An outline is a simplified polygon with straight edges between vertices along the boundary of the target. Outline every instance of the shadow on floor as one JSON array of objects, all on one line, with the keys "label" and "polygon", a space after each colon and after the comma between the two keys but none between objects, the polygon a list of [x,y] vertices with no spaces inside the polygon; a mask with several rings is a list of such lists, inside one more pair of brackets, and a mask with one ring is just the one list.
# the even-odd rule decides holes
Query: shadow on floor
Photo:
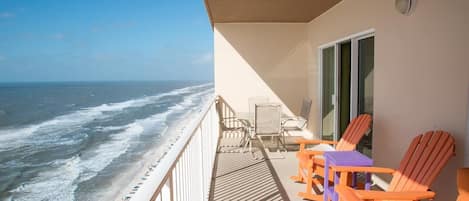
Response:
[{"label": "shadow on floor", "polygon": [[278,201],[282,200],[289,201],[288,197],[269,159],[267,159],[267,155],[258,143],[254,143],[253,156],[250,152],[243,153],[239,151],[235,151],[231,153],[227,153],[222,150],[231,150],[240,148],[233,148],[232,144],[238,140],[230,138],[222,138],[220,143],[221,147],[220,148],[221,152],[217,154],[217,156],[214,177],[212,182],[209,200],[217,201],[234,200],[249,200],[268,201],[266,200]]}]

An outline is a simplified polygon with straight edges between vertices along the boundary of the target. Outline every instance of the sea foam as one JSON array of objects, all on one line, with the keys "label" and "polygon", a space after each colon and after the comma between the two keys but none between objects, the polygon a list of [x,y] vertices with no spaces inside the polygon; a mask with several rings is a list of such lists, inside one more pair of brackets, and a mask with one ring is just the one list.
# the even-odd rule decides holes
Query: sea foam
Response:
[{"label": "sea foam", "polygon": [[[184,94],[188,93],[182,101],[168,108],[165,112],[156,114],[144,119],[140,119],[126,125],[121,126],[99,127],[100,131],[113,132],[109,140],[90,150],[87,150],[80,154],[67,159],[55,160],[46,171],[42,171],[35,177],[12,191],[14,200],[61,200],[65,201],[70,200],[75,200],[75,192],[79,184],[94,178],[97,174],[108,166],[117,158],[124,154],[131,148],[133,140],[146,133],[153,134],[155,130],[163,130],[167,127],[166,122],[169,115],[180,113],[189,113],[201,109],[195,106],[194,100],[198,98],[202,99],[206,96],[213,93],[213,89],[208,89],[198,92],[190,94],[195,89],[206,87],[206,85],[200,85],[198,86],[188,87],[172,91],[167,93],[119,103],[104,104],[96,107],[88,108],[44,122],[40,124],[21,129],[17,129],[13,135],[14,137],[2,137],[4,133],[0,133],[0,148],[9,148],[2,143],[8,140],[17,142],[16,146],[27,141],[22,138],[15,138],[15,135],[26,134],[30,137],[34,132],[43,131],[61,132],[58,128],[67,126],[71,127],[79,125],[97,118],[105,118],[104,111],[117,111],[132,107],[140,107],[151,103],[162,97],[167,96]],[[165,133],[159,133],[161,136]]]},{"label": "sea foam", "polygon": [[[33,144],[38,144],[48,143],[48,141],[55,140],[65,133],[64,129],[70,131],[79,129],[82,125],[98,119],[104,119],[114,115],[109,112],[118,112],[131,107],[140,107],[154,103],[164,97],[180,95],[191,92],[191,91],[208,86],[212,84],[205,84],[201,85],[192,86],[174,90],[153,96],[149,96],[137,99],[116,103],[103,104],[95,107],[84,108],[80,110],[64,115],[56,117],[53,119],[37,124],[26,126],[22,128],[15,128],[0,130],[0,151],[7,151],[7,150]],[[39,139],[35,138],[36,135],[40,135]],[[52,135],[57,135],[54,139]]]}]

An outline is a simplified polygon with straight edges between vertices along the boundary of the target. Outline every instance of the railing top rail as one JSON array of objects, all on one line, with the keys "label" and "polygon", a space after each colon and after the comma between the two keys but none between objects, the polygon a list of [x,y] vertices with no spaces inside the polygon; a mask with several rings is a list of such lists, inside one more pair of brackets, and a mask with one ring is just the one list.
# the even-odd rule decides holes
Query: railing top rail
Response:
[{"label": "railing top rail", "polygon": [[175,166],[198,128],[210,110],[217,99],[215,94],[206,105],[202,107],[201,113],[194,122],[190,126],[183,130],[181,136],[166,154],[159,162],[157,167],[157,171],[152,171],[149,175],[144,183],[135,193],[130,199],[132,201],[146,201],[151,200],[155,192],[159,192],[162,188],[165,183],[166,179],[170,176],[171,171]]}]

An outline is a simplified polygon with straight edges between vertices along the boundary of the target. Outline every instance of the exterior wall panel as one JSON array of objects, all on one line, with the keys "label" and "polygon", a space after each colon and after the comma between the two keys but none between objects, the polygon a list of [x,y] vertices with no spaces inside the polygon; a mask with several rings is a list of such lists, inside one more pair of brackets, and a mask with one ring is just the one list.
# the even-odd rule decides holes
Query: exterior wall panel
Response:
[{"label": "exterior wall panel", "polygon": [[[444,1],[436,0],[417,1],[416,7],[409,16],[402,15],[395,10],[393,1],[357,0],[344,0],[324,14],[310,22],[308,26],[308,33],[312,54],[312,65],[308,67],[309,96],[318,95],[317,81],[319,69],[317,63],[317,46],[366,30],[375,29],[374,105],[373,156],[376,165],[397,168],[412,138],[418,134],[430,129],[442,129],[451,132],[456,139],[457,143],[456,157],[452,158],[449,163],[440,175],[432,188],[437,192],[437,200],[456,200],[456,167],[462,167],[467,157],[463,155],[469,147],[466,140],[467,136],[469,81],[469,65],[467,61],[469,27],[467,23],[469,22],[469,1],[459,0]],[[318,131],[318,127],[309,127],[314,131]],[[313,121],[320,122],[319,117]]]},{"label": "exterior wall panel", "polygon": [[248,97],[261,96],[269,97],[269,100],[283,104],[284,113],[292,114],[290,113],[299,114],[303,97],[307,96],[307,76],[308,58],[310,54],[310,48],[307,40],[306,23],[216,23],[214,29],[215,89],[216,93],[220,95],[238,112],[248,112]]}]

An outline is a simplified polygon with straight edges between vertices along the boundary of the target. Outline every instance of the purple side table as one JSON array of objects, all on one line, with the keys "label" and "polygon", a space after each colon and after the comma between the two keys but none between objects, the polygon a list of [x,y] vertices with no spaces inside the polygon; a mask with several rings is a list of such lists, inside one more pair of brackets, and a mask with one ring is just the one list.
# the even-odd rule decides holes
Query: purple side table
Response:
[{"label": "purple side table", "polygon": [[[324,153],[325,163],[324,178],[324,201],[328,201],[328,197],[331,197],[333,201],[338,201],[338,196],[334,190],[334,186],[329,187],[329,181],[328,183],[329,173],[329,166],[373,166],[373,160],[362,154],[356,151],[331,151]],[[371,185],[370,184],[371,177],[370,173],[366,173],[366,180],[365,189],[369,190]],[[334,184],[338,184],[340,174],[337,172],[334,177]],[[354,172],[352,184],[354,188],[356,184],[356,176]]]}]

